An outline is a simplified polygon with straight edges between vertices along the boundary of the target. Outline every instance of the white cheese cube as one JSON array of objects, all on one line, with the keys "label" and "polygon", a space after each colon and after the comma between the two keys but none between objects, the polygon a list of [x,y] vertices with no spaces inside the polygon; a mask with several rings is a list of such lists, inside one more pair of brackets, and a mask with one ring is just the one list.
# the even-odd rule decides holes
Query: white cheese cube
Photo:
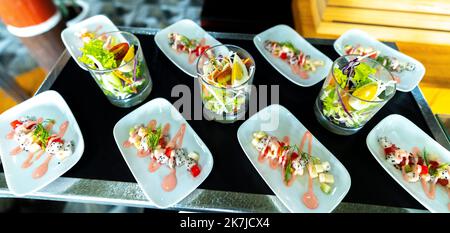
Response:
[{"label": "white cheese cube", "polygon": [[319,182],[324,183],[333,184],[334,182],[334,176],[330,174],[326,173],[322,173],[320,174],[319,175]]}]

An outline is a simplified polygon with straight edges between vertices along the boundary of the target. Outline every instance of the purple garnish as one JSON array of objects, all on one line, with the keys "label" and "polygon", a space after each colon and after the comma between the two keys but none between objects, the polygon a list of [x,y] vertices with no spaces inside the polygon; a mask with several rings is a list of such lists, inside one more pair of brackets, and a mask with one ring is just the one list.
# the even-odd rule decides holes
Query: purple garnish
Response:
[{"label": "purple garnish", "polygon": [[135,59],[133,67],[133,82],[136,82],[136,71],[138,59],[137,60],[138,56],[138,52],[137,54],[136,52]]},{"label": "purple garnish", "polygon": [[352,78],[355,74],[355,69],[360,63],[358,58],[356,58],[352,60],[342,69],[343,74],[350,78]]},{"label": "purple garnish", "polygon": [[336,88],[337,93],[339,98],[339,102],[340,102],[342,106],[344,111],[349,115],[349,117],[353,119],[351,114],[350,113],[347,109],[343,101],[340,93],[338,89],[337,91],[338,88]]}]

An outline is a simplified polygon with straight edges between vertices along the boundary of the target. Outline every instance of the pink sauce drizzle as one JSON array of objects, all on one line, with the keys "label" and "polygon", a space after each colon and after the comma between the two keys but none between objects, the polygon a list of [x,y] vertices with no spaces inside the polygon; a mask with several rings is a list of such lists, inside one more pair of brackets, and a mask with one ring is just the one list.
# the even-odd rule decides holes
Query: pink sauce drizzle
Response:
[{"label": "pink sauce drizzle", "polygon": [[278,165],[278,161],[276,157],[275,159],[271,159],[269,160],[269,164],[272,169],[277,169],[279,164]]},{"label": "pink sauce drizzle", "polygon": [[154,130],[156,126],[157,122],[156,120],[151,120],[148,124],[148,126],[147,126],[150,130]]},{"label": "pink sauce drizzle", "polygon": [[123,144],[124,147],[126,148],[130,148],[132,146],[131,142],[128,141],[130,140],[126,140]]},{"label": "pink sauce drizzle", "polygon": [[149,155],[150,155],[151,151],[149,150],[146,151],[142,150],[138,150],[137,154],[139,158],[140,157],[145,157]]},{"label": "pink sauce drizzle", "polygon": [[63,138],[68,128],[69,121],[68,123],[68,121],[64,121],[66,122],[62,123],[59,129],[59,131],[57,135],[61,138]]},{"label": "pink sauce drizzle", "polygon": [[[436,183],[431,183],[429,186],[428,184],[425,180],[421,179],[421,185],[426,195],[429,199],[435,199],[436,185]],[[419,148],[417,147],[413,147],[412,150],[412,155],[413,157],[417,157],[421,152]],[[406,180],[406,175],[404,165],[402,168],[402,174],[404,179]]]},{"label": "pink sauce drizzle", "polygon": [[190,64],[194,63],[197,57],[195,53],[193,53],[193,52],[189,54],[188,57],[188,63]]},{"label": "pink sauce drizzle", "polygon": [[308,80],[308,73],[305,71],[301,70],[301,68],[296,64],[292,64],[291,66],[290,64],[291,71],[295,74],[296,74],[301,78],[306,80],[307,78]]},{"label": "pink sauce drizzle", "polygon": [[163,136],[167,136],[169,132],[170,128],[170,124],[168,123],[166,123],[163,128],[162,133]]},{"label": "pink sauce drizzle", "polygon": [[435,199],[435,193],[436,187],[436,183],[431,183],[429,186],[425,180],[421,179],[421,181],[422,187],[425,193],[429,199]]},{"label": "pink sauce drizzle", "polygon": [[172,148],[180,148],[182,145],[183,140],[185,132],[186,126],[185,124],[182,124],[180,127],[179,131],[177,133],[168,144],[167,147]]},{"label": "pink sauce drizzle", "polygon": [[[162,182],[161,185],[164,190],[168,192],[171,191],[176,187],[177,183],[176,170],[173,168],[169,174],[164,177]],[[172,148],[179,148],[183,145],[182,144],[185,132],[186,126],[185,124],[182,124],[176,135],[174,136],[167,146],[167,147]]]},{"label": "pink sauce drizzle", "polygon": [[10,155],[14,155],[13,156],[17,155],[23,151],[23,149],[19,146],[15,147],[12,151],[11,149]]},{"label": "pink sauce drizzle", "polygon": [[37,169],[33,171],[32,176],[33,179],[37,179],[40,178],[45,175],[48,170],[48,167],[49,163],[53,157],[51,155],[47,157],[43,164],[41,164]]},{"label": "pink sauce drizzle", "polygon": [[175,169],[171,169],[170,173],[164,177],[162,183],[161,182],[161,187],[162,187],[164,191],[169,192],[171,191],[176,187],[177,183],[176,171]]},{"label": "pink sauce drizzle", "polygon": [[[310,172],[308,172],[308,191],[303,194],[302,200],[306,207],[310,209],[316,209],[319,205],[318,199],[317,198],[314,193],[313,186],[313,181],[310,175],[309,176]],[[309,139],[308,146],[308,151],[309,157],[311,157],[312,147],[312,136],[311,134],[308,130],[303,136],[299,150],[303,150],[303,149],[306,139]],[[308,164],[308,171],[312,170],[311,164]]]},{"label": "pink sauce drizzle", "polygon": [[151,173],[155,172],[156,171],[160,168],[161,164],[159,164],[156,160],[152,159],[149,165],[149,168],[148,168]]},{"label": "pink sauce drizzle", "polygon": [[25,169],[26,168],[30,167],[32,164],[32,162],[31,162],[34,156],[34,153],[32,152],[31,151],[28,155],[27,159],[23,162],[22,167],[23,168]]},{"label": "pink sauce drizzle", "polygon": [[6,136],[6,139],[11,140],[14,138],[15,131],[14,130],[10,131]]}]

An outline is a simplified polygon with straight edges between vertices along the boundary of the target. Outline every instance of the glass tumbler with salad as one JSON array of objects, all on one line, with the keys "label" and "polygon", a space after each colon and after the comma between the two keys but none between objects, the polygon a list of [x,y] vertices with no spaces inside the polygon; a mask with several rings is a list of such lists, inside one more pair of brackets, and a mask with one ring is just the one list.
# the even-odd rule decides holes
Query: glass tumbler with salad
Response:
[{"label": "glass tumbler with salad", "polygon": [[119,107],[132,107],[142,102],[150,94],[152,87],[152,81],[149,72],[138,38],[131,33],[120,31],[105,33],[84,43],[84,46],[80,49],[83,55],[78,58],[87,68],[103,92],[112,104]]},{"label": "glass tumbler with salad", "polygon": [[197,68],[198,78],[201,90],[201,97],[204,109],[204,116],[208,119],[223,123],[232,123],[239,119],[242,119],[245,115],[250,95],[252,82],[255,71],[255,62],[251,55],[246,51],[238,46],[230,45],[218,45],[210,48],[203,52],[197,61]]},{"label": "glass tumbler with salad", "polygon": [[325,81],[314,106],[314,111],[318,120],[325,128],[334,133],[341,135],[350,135],[355,133],[365,125],[376,113],[379,110],[393,97],[396,91],[396,83],[392,74],[381,64],[367,56],[347,55],[338,58],[333,64],[330,72]]}]

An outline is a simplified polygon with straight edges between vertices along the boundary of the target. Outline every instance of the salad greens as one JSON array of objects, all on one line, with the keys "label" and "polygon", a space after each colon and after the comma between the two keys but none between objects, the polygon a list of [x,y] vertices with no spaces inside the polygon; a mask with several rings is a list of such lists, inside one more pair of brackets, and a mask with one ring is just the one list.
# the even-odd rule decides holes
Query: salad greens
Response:
[{"label": "salad greens", "polygon": [[92,68],[97,68],[94,62],[90,57],[91,56],[98,60],[100,62],[104,69],[112,69],[117,67],[117,63],[116,62],[114,53],[111,52],[103,48],[105,43],[105,42],[99,39],[93,39],[86,43],[85,43],[83,48],[80,48],[81,52],[82,52],[82,56],[78,58],[79,60],[80,61]]},{"label": "salad greens", "polygon": [[358,128],[368,121],[375,111],[381,107],[381,102],[377,102],[385,97],[385,90],[388,85],[379,80],[375,79],[375,75],[377,70],[366,63],[354,60],[349,62],[344,68],[335,67],[332,71],[334,75],[330,75],[319,96],[321,110],[323,114],[328,120],[337,125],[348,128]]},{"label": "salad greens", "polygon": [[148,74],[143,71],[145,63],[142,56],[139,56],[136,46],[127,42],[120,42],[119,39],[111,35],[90,40],[80,49],[82,56],[78,57],[78,60],[84,63],[91,69],[91,73],[94,77],[96,81],[106,95],[118,99],[125,99],[137,94],[146,87],[149,82]]}]

